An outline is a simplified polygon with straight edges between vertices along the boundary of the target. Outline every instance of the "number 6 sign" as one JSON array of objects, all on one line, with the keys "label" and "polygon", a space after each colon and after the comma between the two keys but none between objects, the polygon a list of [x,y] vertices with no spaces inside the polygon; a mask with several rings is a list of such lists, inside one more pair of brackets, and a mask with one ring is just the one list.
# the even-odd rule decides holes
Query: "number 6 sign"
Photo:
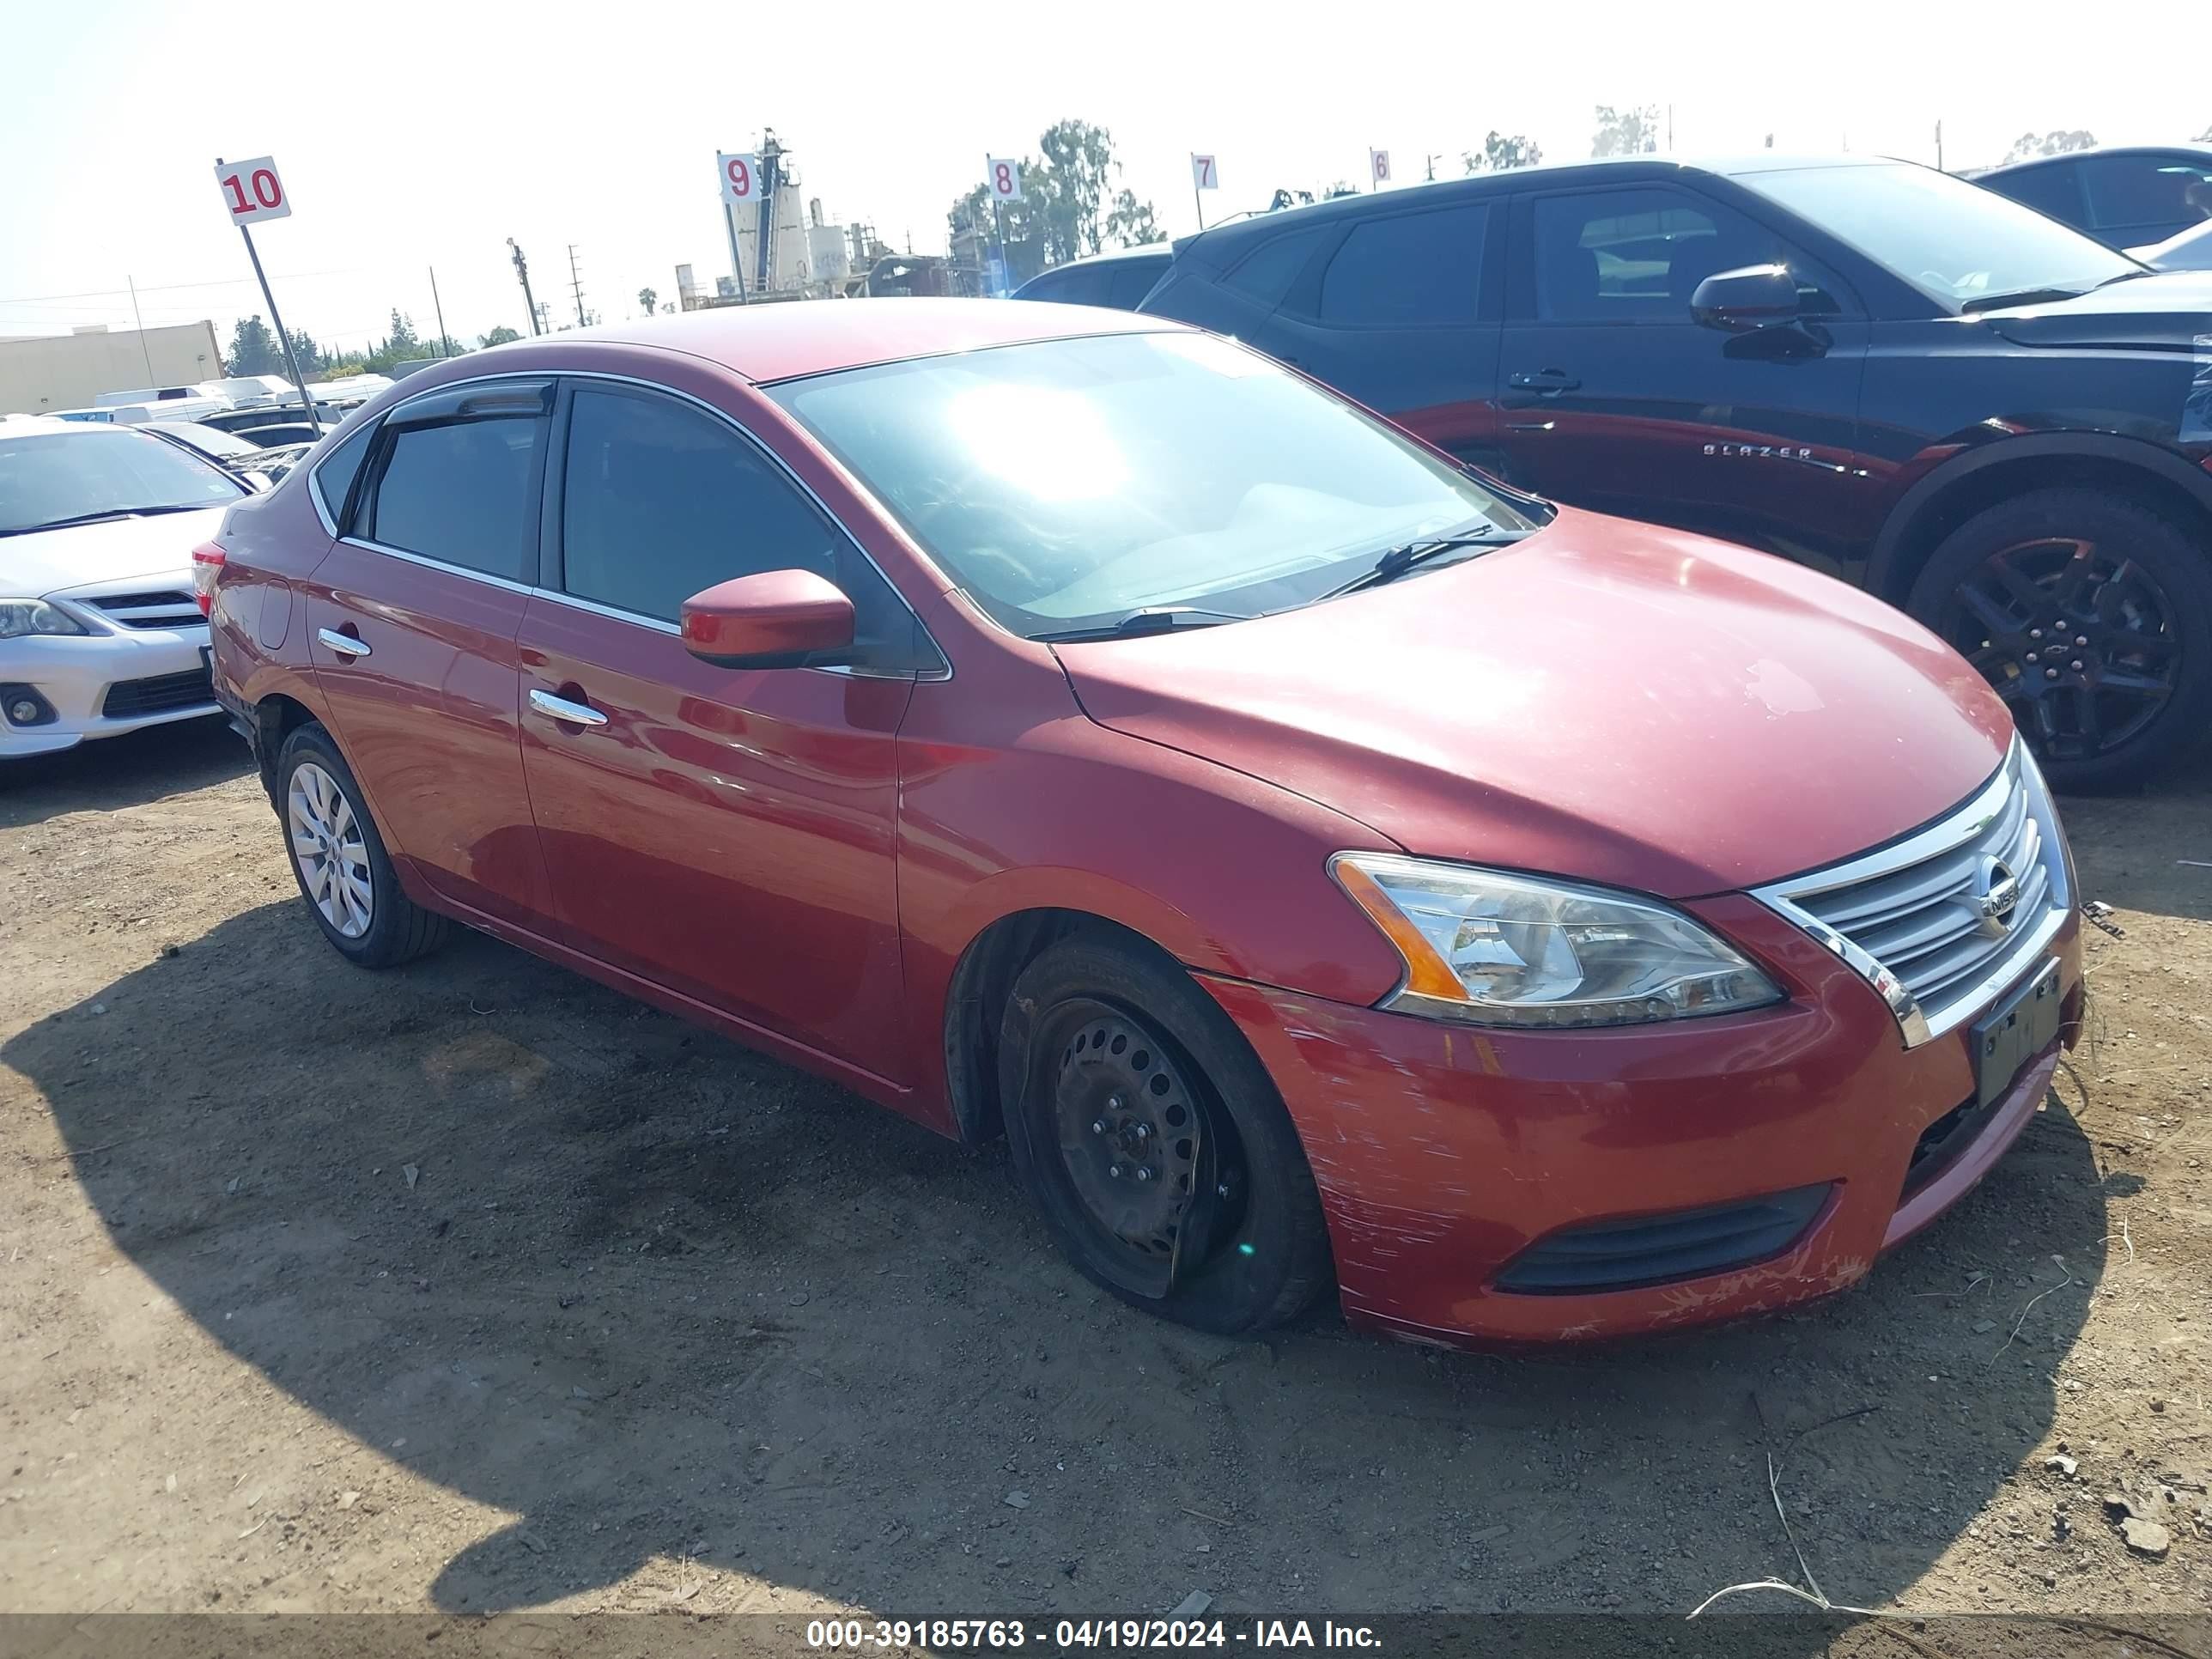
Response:
[{"label": "number 6 sign", "polygon": [[733,205],[744,204],[758,199],[759,160],[757,155],[750,153],[719,153],[718,161],[722,199]]},{"label": "number 6 sign", "polygon": [[289,216],[292,210],[271,157],[265,156],[243,161],[219,164],[215,169],[232,222],[243,226],[269,219]]},{"label": "number 6 sign", "polygon": [[990,198],[998,202],[1019,202],[1024,199],[1022,187],[1020,163],[1012,158],[987,158],[987,185]]},{"label": "number 6 sign", "polygon": [[1370,172],[1373,183],[1378,186],[1389,183],[1391,179],[1389,152],[1386,149],[1370,149]]}]

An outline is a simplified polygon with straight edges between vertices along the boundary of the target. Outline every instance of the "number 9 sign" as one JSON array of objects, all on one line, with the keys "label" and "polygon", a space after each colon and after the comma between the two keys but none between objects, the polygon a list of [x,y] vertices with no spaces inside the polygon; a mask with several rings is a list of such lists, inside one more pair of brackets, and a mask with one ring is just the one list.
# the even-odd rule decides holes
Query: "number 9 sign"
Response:
[{"label": "number 9 sign", "polygon": [[999,202],[1019,202],[1024,199],[1022,185],[1020,162],[1011,158],[988,157],[987,161],[987,188],[991,199]]},{"label": "number 9 sign", "polygon": [[218,164],[216,172],[231,221],[241,226],[290,215],[291,207],[271,156],[266,156],[238,162]]},{"label": "number 9 sign", "polygon": [[749,204],[758,199],[759,177],[759,157],[752,153],[721,153],[717,155],[722,199],[733,206]]}]

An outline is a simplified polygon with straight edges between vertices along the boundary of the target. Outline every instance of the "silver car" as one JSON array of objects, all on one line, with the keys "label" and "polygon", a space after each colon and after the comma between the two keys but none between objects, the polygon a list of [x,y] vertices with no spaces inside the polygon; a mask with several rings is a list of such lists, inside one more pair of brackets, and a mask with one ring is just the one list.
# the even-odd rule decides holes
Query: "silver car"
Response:
[{"label": "silver car", "polygon": [[0,418],[0,761],[69,749],[87,739],[220,712],[210,691],[207,623],[196,599],[191,552],[216,533],[225,509],[252,490],[242,480],[172,444],[126,427],[29,417]]}]

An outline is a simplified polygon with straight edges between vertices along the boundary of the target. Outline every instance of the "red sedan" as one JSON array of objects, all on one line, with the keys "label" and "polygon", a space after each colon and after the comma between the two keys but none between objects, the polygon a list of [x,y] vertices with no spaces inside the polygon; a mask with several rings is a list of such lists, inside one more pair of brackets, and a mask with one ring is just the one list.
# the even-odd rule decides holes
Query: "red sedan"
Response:
[{"label": "red sedan", "polygon": [[1146,317],[1046,306],[916,301],[731,309],[506,346],[428,369],[375,398],[272,492],[240,502],[197,560],[220,693],[253,743],[310,916],[349,960],[386,968],[428,950],[455,919],[838,1080],[951,1137],[1007,1136],[1016,1170],[1076,1266],[1133,1304],[1218,1332],[1265,1328],[1335,1285],[1352,1321],[1422,1340],[1554,1339],[1650,1329],[1773,1308],[1844,1287],[1977,1182],[2034,1111],[2082,1005],[2073,872],[2049,794],[1982,678],[1929,633],[1869,597],[1767,556],[1517,495],[1237,344]]}]

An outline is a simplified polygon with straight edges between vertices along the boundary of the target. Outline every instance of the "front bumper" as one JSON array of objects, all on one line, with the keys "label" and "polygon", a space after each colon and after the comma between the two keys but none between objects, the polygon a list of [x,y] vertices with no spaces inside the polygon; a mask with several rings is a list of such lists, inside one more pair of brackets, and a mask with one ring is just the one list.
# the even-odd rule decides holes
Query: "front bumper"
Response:
[{"label": "front bumper", "polygon": [[[88,739],[118,735],[145,726],[220,713],[206,682],[208,631],[204,626],[145,629],[59,637],[40,636],[0,641],[0,684],[27,686],[52,710],[52,720],[18,726],[0,707],[0,760],[66,750]],[[189,677],[198,677],[197,696]]]},{"label": "front bumper", "polygon": [[[2032,1060],[2002,1099],[1916,1169],[1915,1147],[1976,1091],[1965,1029],[1907,1051],[1888,1006],[1846,963],[1753,898],[1733,895],[1685,907],[1759,958],[1790,994],[1778,1008],[1652,1026],[1578,1032],[1516,1032],[1447,1024],[1231,981],[1200,978],[1267,1066],[1299,1130],[1328,1218],[1344,1310],[1351,1322],[1419,1340],[1471,1344],[1591,1338],[1650,1332],[1779,1309],[1844,1288],[1867,1273],[1876,1255],[1929,1223],[1979,1180],[2038,1109],[2057,1063],[2057,1045]],[[1570,1229],[1733,1206],[1823,1187],[1786,1249],[1747,1265],[1624,1290],[1536,1294],[1502,1287],[1498,1279],[1532,1246]],[[2064,1042],[2079,1030],[2082,994],[2078,921],[2069,915],[2050,950],[2059,960]]]}]

